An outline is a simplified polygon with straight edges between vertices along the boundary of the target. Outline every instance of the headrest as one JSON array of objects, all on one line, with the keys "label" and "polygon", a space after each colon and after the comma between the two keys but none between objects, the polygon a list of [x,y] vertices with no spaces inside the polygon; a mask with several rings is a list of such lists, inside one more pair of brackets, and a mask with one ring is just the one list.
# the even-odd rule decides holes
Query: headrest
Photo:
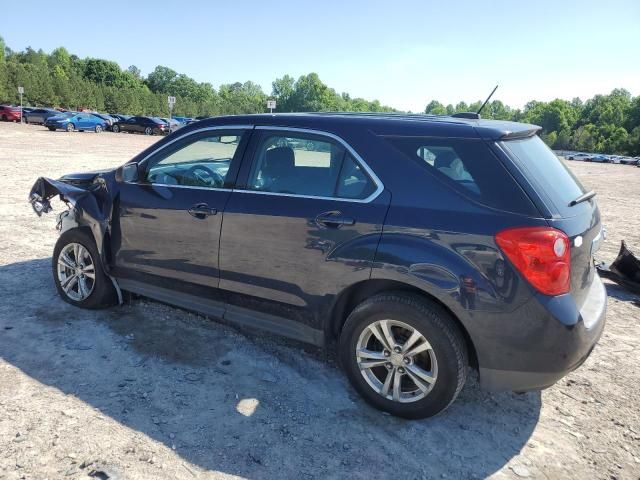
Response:
[{"label": "headrest", "polygon": [[266,151],[266,155],[265,160],[266,166],[270,171],[275,169],[280,170],[290,169],[295,167],[295,155],[293,149],[287,146],[288,147],[277,147]]}]

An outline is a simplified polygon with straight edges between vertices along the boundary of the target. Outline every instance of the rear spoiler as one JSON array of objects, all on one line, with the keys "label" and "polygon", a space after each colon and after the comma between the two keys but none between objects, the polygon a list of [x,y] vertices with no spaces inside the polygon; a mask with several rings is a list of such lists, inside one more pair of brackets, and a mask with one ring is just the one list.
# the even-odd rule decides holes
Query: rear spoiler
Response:
[{"label": "rear spoiler", "polygon": [[537,126],[534,128],[508,132],[504,134],[500,139],[504,140],[520,139],[532,137],[538,133],[542,128]]}]

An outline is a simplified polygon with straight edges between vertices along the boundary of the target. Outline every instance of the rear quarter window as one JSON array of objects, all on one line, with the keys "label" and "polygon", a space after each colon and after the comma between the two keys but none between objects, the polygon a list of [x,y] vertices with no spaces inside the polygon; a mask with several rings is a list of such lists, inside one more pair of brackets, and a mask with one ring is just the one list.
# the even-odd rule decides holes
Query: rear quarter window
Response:
[{"label": "rear quarter window", "polygon": [[468,198],[495,209],[533,216],[539,216],[539,212],[517,182],[505,168],[499,159],[492,153],[484,142],[480,140],[443,139],[424,137],[401,137],[395,136],[385,138],[392,146],[413,161],[417,162],[435,177]]}]

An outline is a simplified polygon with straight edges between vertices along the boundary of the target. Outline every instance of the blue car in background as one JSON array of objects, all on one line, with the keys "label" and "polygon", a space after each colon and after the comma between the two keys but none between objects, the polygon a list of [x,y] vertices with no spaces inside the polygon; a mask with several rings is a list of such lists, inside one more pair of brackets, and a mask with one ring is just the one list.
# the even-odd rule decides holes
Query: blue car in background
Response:
[{"label": "blue car in background", "polygon": [[106,121],[90,113],[66,112],[59,115],[54,116],[47,119],[43,125],[53,132],[58,129],[62,129],[71,132],[75,130],[83,131],[86,130],[90,130],[100,134],[108,126]]}]

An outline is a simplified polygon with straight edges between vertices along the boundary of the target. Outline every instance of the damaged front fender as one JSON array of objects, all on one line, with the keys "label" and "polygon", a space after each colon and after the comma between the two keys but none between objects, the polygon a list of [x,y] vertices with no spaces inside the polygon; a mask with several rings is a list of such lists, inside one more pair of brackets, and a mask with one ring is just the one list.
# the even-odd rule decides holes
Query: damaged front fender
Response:
[{"label": "damaged front fender", "polygon": [[80,181],[74,176],[63,177],[59,180],[42,177],[38,178],[34,184],[29,195],[29,201],[35,213],[39,216],[52,210],[50,200],[57,195],[70,207],[69,211],[61,213],[59,220],[62,230],[74,227],[89,227],[95,240],[105,271],[109,270],[106,256],[106,239],[110,238],[111,231],[114,200],[117,196],[117,185],[114,172],[104,172],[86,176]]}]

